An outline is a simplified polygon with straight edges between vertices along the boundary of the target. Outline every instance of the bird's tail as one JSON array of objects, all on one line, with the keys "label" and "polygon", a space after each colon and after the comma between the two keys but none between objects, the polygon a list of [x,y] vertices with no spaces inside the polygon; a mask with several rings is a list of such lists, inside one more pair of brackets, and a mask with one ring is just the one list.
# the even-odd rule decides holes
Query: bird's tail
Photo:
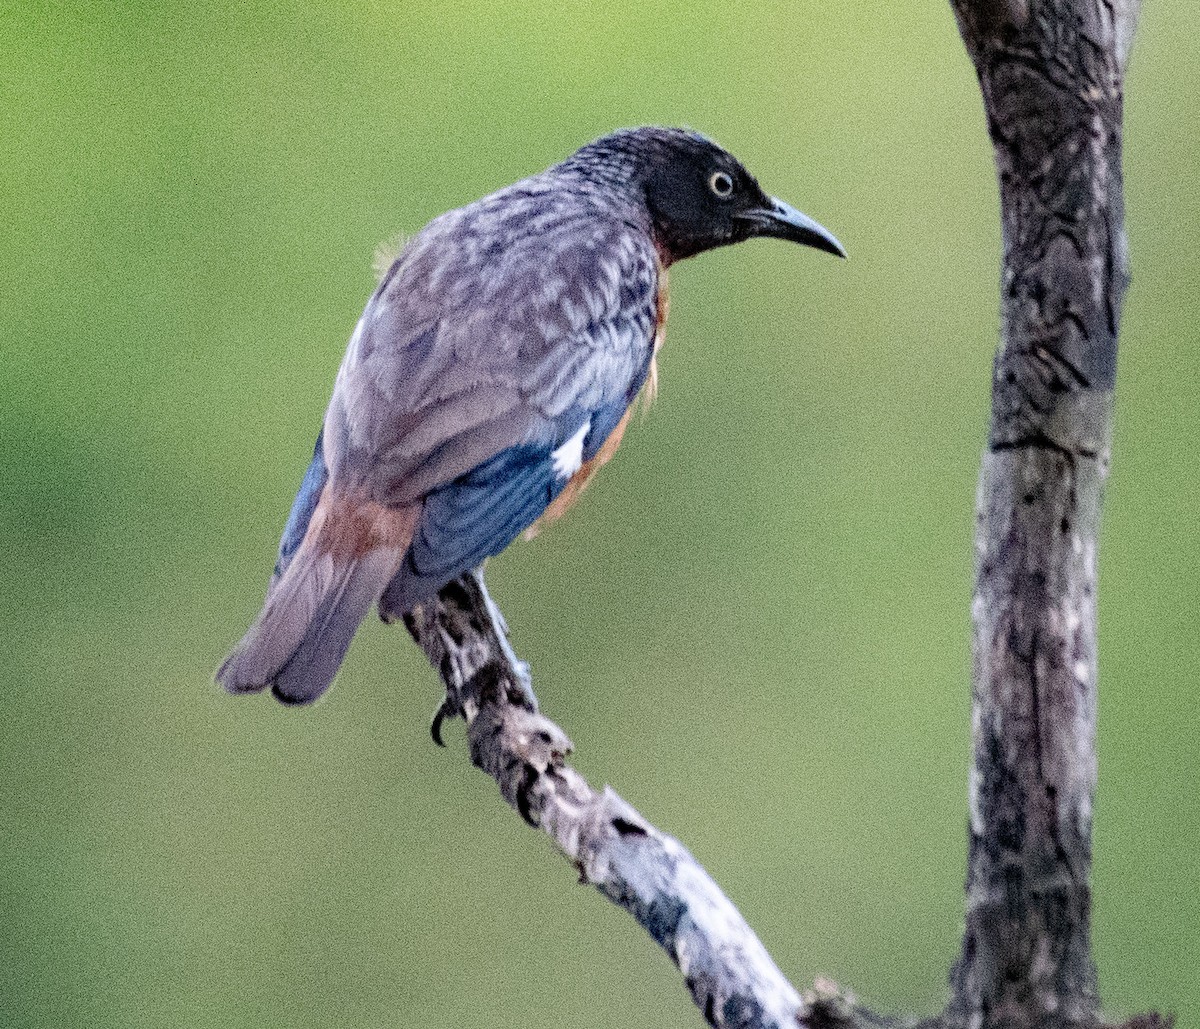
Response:
[{"label": "bird's tail", "polygon": [[[216,680],[232,692],[256,692],[270,686],[274,695],[288,705],[314,702],[331,684],[359,625],[399,567],[412,533],[409,511],[389,511],[392,531],[372,532],[356,541],[346,539],[346,525],[334,525],[340,519],[316,517],[283,575],[272,586],[258,618],[218,670]],[[372,546],[352,545],[365,538]]]}]

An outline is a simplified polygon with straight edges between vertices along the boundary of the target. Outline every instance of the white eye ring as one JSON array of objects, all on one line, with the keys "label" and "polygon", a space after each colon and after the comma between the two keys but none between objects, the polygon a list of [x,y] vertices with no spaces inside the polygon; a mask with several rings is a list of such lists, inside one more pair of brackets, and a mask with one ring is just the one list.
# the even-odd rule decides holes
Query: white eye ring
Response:
[{"label": "white eye ring", "polygon": [[718,197],[722,199],[726,199],[732,194],[734,187],[734,182],[731,176],[727,173],[723,171],[717,171],[712,174],[709,179],[709,186],[712,192]]}]

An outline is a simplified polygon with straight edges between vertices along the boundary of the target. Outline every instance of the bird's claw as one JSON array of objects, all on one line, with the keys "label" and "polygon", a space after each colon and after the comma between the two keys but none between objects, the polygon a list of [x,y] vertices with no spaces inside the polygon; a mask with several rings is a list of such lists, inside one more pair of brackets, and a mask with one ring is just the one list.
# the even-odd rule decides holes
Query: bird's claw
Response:
[{"label": "bird's claw", "polygon": [[495,683],[480,696],[475,696],[467,689],[465,698],[461,689],[447,689],[431,721],[430,734],[435,744],[444,747],[442,728],[446,720],[461,717],[470,722],[479,706],[489,704],[516,707],[536,715],[540,709],[530,682],[527,665],[517,662],[518,674],[506,677],[499,683]]},{"label": "bird's claw", "polygon": [[442,736],[442,726],[447,718],[455,718],[463,715],[463,710],[457,699],[448,691],[443,698],[434,715],[430,727],[430,733],[434,743],[441,748],[446,746]]}]

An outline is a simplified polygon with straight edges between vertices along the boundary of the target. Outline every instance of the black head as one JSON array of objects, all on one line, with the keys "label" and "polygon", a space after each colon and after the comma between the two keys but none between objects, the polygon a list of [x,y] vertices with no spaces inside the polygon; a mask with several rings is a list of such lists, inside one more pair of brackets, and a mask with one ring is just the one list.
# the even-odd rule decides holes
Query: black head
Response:
[{"label": "black head", "polygon": [[648,127],[617,132],[582,149],[575,159],[590,154],[594,160],[603,161],[606,153],[628,165],[632,174],[628,185],[643,194],[658,245],[667,261],[685,258],[703,251],[757,237],[775,237],[810,246],[845,258],[841,244],[828,230],[789,205],[764,193],[757,181],[734,156],[700,134],[685,130]]}]

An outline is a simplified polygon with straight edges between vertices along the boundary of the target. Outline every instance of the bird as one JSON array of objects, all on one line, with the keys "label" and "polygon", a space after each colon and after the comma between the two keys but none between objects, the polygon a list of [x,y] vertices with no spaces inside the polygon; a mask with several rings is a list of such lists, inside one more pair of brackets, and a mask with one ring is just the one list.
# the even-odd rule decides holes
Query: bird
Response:
[{"label": "bird", "polygon": [[738,159],[707,137],[689,129],[647,126],[608,133],[546,170],[436,218],[406,243],[381,278],[351,335],[307,471],[286,522],[262,611],[215,675],[233,694],[270,690],[284,704],[310,704],[328,689],[372,604],[385,622],[395,621],[529,531],[561,516],[618,448],[638,397],[652,398],[668,312],[668,269],[677,261],[756,237],[774,237],[845,257],[841,242],[819,223],[766,192]]}]

